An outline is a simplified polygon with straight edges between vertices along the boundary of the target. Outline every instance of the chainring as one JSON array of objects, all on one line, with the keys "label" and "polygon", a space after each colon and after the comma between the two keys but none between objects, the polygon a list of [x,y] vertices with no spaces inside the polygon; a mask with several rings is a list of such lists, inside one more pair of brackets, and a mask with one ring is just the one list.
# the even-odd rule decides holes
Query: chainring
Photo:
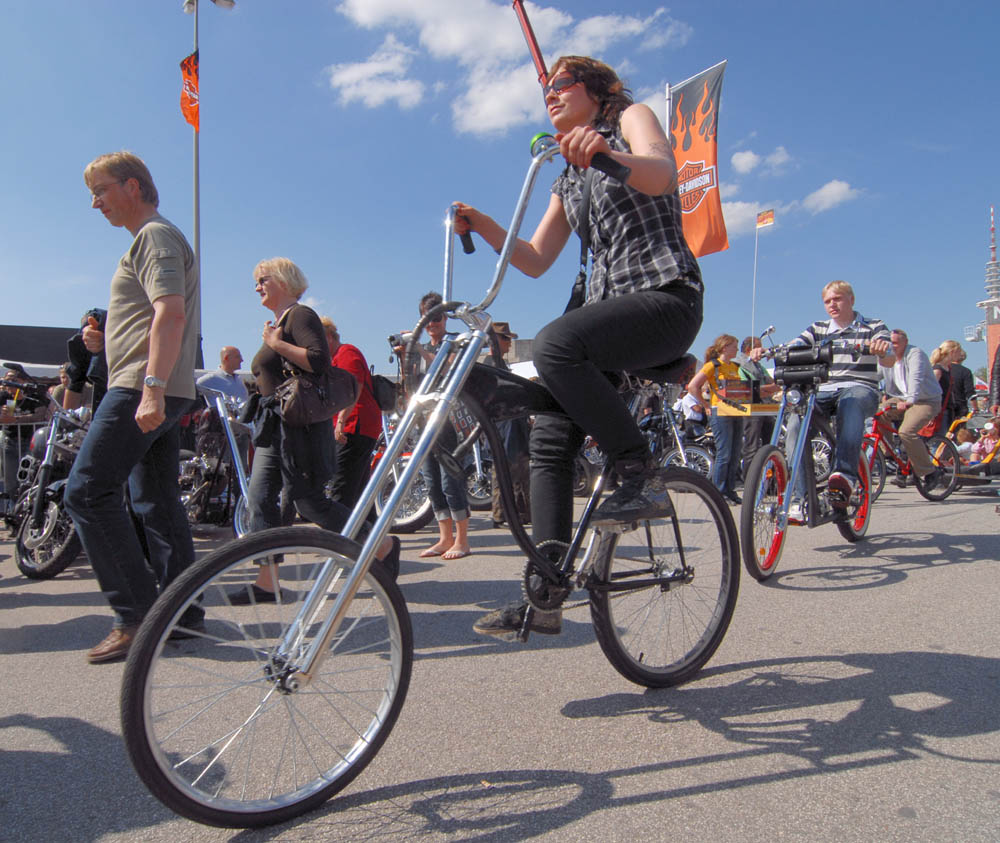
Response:
[{"label": "chainring", "polygon": [[[549,611],[559,608],[565,601],[571,590],[567,583],[554,583],[538,569],[535,563],[529,560],[525,566],[522,581],[522,591],[529,604],[538,610]],[[546,540],[538,543],[537,548],[540,553],[547,556],[557,565],[561,562],[569,544],[556,540]]]}]

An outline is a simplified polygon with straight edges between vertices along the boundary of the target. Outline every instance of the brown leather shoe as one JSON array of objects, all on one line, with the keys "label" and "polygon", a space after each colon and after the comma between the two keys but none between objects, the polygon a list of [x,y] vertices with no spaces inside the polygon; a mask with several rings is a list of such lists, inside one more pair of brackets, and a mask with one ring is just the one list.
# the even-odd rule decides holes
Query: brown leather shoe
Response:
[{"label": "brown leather shoe", "polygon": [[106,638],[90,650],[86,655],[87,661],[93,664],[116,660],[125,657],[138,630],[138,624],[113,628]]}]

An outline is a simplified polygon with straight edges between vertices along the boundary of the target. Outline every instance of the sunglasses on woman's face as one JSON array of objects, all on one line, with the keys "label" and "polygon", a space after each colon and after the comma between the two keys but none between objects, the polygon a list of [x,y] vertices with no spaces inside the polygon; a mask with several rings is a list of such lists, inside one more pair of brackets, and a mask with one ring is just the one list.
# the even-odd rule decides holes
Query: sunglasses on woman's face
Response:
[{"label": "sunglasses on woman's face", "polygon": [[579,83],[581,80],[572,75],[567,75],[558,78],[543,87],[543,94],[546,98],[552,92],[559,93]]}]

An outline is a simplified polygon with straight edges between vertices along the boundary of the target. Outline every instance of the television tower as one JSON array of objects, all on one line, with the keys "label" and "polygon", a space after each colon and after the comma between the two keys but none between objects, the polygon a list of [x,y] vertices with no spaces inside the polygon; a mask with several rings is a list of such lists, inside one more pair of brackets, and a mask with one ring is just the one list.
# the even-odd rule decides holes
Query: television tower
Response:
[{"label": "television tower", "polygon": [[977,303],[977,307],[982,308],[985,312],[984,326],[986,335],[987,349],[986,369],[989,373],[1000,343],[1000,264],[997,260],[997,253],[994,214],[994,207],[990,206],[990,260],[986,263],[985,285],[987,300]]}]

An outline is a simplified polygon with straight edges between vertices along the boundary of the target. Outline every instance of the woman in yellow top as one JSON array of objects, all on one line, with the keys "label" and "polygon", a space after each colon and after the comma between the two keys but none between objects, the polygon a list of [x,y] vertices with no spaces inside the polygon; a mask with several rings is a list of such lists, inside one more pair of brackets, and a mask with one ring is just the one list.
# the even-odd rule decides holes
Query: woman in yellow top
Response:
[{"label": "woman in yellow top", "polygon": [[716,455],[713,470],[712,482],[725,498],[738,505],[741,501],[735,490],[739,477],[740,454],[742,439],[742,418],[719,415],[716,408],[722,403],[719,398],[720,390],[725,390],[725,381],[740,381],[739,366],[733,361],[739,350],[738,340],[735,336],[724,334],[715,339],[705,352],[705,364],[688,384],[688,392],[698,400],[702,400],[702,392],[707,383],[712,393],[712,409],[710,424],[715,442]]}]

